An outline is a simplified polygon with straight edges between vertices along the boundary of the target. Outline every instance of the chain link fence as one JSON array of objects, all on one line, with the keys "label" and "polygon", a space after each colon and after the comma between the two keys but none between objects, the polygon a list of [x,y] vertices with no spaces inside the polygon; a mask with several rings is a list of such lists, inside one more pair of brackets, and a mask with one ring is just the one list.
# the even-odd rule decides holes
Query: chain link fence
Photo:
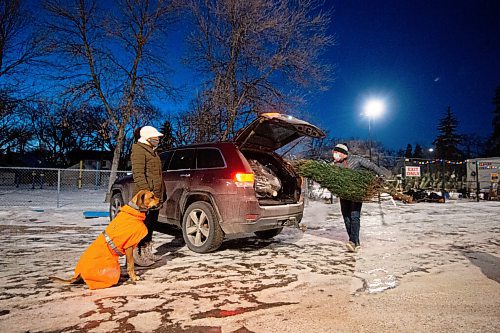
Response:
[{"label": "chain link fence", "polygon": [[[105,201],[110,175],[110,170],[66,169],[40,168],[6,167],[0,167],[0,208],[17,206],[40,207],[69,207],[74,206],[97,207],[106,207]],[[465,197],[486,199],[499,198],[498,177],[500,170],[500,162],[496,160],[482,162],[476,161],[449,161],[443,160],[398,158],[383,164],[396,175],[392,181],[398,190],[402,192],[412,189],[419,189],[436,191],[459,192]],[[324,189],[314,187],[314,182],[308,182],[305,191],[310,199],[327,199],[332,195]],[[406,176],[406,167],[419,167],[419,176]],[[131,171],[117,171],[117,179],[129,175]],[[491,174],[496,175],[496,179],[492,178]]]},{"label": "chain link fence", "polygon": [[[84,205],[88,207],[98,206],[102,207],[105,200],[106,195],[111,172],[107,170],[65,169],[41,168],[5,167],[0,167],[0,207],[25,206],[51,207],[80,206]],[[117,171],[117,179],[131,173],[128,171]]]}]

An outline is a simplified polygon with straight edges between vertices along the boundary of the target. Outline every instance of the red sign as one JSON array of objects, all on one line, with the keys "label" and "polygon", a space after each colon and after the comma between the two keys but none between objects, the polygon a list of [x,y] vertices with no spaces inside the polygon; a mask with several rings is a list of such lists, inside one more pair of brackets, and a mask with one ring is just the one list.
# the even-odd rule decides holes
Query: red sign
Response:
[{"label": "red sign", "polygon": [[413,167],[415,166],[406,166],[405,169],[406,177],[420,177],[421,175],[420,168],[419,166]]}]

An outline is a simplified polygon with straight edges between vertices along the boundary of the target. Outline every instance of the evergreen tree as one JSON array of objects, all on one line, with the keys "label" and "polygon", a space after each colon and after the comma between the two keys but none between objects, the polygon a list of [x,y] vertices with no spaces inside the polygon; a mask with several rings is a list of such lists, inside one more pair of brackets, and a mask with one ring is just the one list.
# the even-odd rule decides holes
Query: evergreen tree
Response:
[{"label": "evergreen tree", "polygon": [[496,88],[495,96],[493,100],[493,104],[495,107],[494,112],[493,110],[494,115],[492,123],[493,127],[493,131],[492,135],[490,139],[490,145],[489,156],[500,156],[500,87]]},{"label": "evergreen tree", "polygon": [[404,154],[404,157],[409,158],[413,157],[412,156],[412,145],[410,144],[408,144],[406,150]]},{"label": "evergreen tree", "polygon": [[414,158],[423,158],[423,151],[422,147],[418,144],[416,144],[413,155]]},{"label": "evergreen tree", "polygon": [[461,155],[457,147],[461,141],[461,137],[457,134],[456,130],[458,125],[458,122],[451,110],[451,106],[448,106],[445,116],[440,120],[438,127],[439,134],[433,143],[436,148],[436,157],[443,159],[456,160],[461,158]]},{"label": "evergreen tree", "polygon": [[167,119],[162,126],[160,132],[164,135],[161,139],[158,149],[160,152],[168,150],[173,148],[174,144],[173,132],[171,122]]}]

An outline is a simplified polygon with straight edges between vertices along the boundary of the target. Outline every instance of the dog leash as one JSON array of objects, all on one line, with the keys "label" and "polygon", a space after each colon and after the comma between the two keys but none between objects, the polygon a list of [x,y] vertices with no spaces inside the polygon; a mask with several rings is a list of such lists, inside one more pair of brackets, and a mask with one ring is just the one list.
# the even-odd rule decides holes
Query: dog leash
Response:
[{"label": "dog leash", "polygon": [[106,241],[106,242],[111,249],[119,256],[124,256],[124,255],[116,246],[111,239],[104,230],[102,233]]}]

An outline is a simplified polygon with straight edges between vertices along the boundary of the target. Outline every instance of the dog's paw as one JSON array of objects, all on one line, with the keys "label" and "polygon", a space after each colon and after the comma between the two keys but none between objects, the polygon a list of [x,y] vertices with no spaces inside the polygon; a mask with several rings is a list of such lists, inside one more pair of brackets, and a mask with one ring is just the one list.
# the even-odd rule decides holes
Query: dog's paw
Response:
[{"label": "dog's paw", "polygon": [[129,275],[129,280],[135,282],[135,281],[139,281],[140,279],[140,277],[134,274],[135,275]]}]

